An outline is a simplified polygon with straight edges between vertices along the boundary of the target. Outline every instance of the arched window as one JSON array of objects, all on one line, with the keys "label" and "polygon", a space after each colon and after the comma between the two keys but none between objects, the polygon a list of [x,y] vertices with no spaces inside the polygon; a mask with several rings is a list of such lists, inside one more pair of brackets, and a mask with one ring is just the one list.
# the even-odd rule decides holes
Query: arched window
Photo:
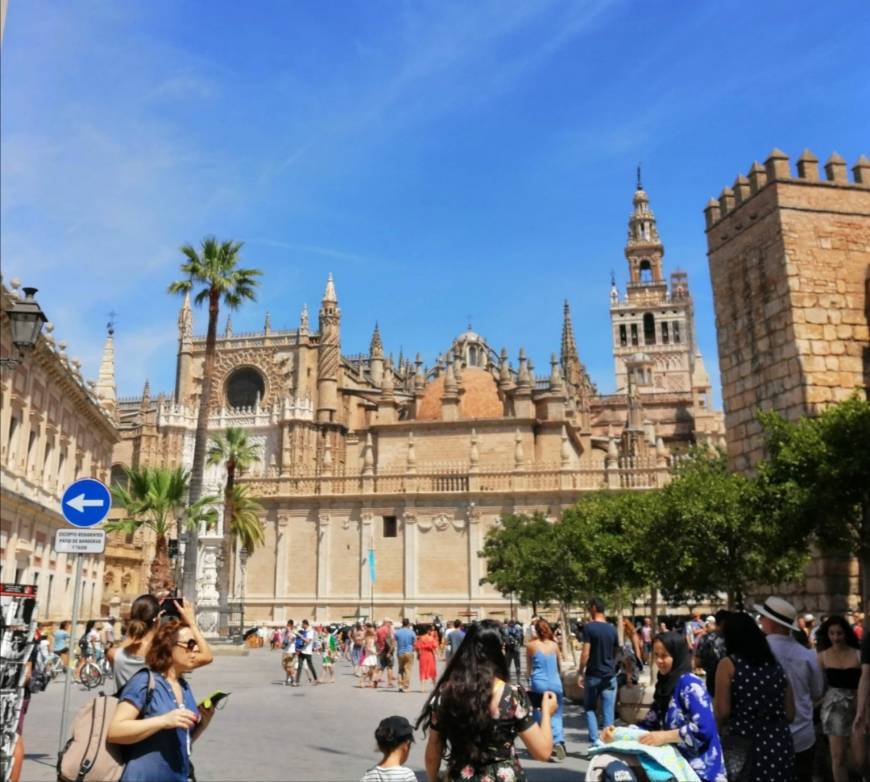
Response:
[{"label": "arched window", "polygon": [[479,366],[479,356],[478,347],[475,345],[469,345],[468,350],[468,366]]},{"label": "arched window", "polygon": [[673,339],[674,343],[680,343],[681,341],[680,323],[676,320],[673,324]]},{"label": "arched window", "polygon": [[639,269],[639,279],[642,284],[647,284],[653,282],[652,267],[651,261],[647,259],[640,260]]},{"label": "arched window", "polygon": [[128,485],[128,477],[124,466],[120,464],[112,465],[110,476],[110,482],[113,487],[117,486],[126,488]]},{"label": "arched window", "polygon": [[627,346],[627,330],[625,324],[621,324],[619,327],[619,335],[620,345],[623,347]]},{"label": "arched window", "polygon": [[656,342],[655,319],[653,314],[648,312],[644,314],[643,318],[644,338],[644,343],[648,345],[655,344]]},{"label": "arched window", "polygon": [[638,345],[638,329],[636,323],[632,323],[630,328],[631,332],[631,343],[634,347]]},{"label": "arched window", "polygon": [[265,385],[262,375],[255,369],[248,367],[243,367],[233,371],[226,382],[226,397],[228,406],[233,408],[254,407],[257,403],[258,399],[262,399],[265,391]]}]

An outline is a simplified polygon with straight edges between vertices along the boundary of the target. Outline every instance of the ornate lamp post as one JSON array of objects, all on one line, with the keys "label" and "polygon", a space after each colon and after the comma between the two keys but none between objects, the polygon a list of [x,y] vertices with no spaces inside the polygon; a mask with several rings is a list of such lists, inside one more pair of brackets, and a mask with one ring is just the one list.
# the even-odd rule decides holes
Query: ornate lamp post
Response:
[{"label": "ornate lamp post", "polygon": [[244,546],[239,549],[239,560],[241,572],[240,599],[241,597],[240,620],[240,635],[244,644],[245,619],[245,601],[246,579],[246,565],[249,551]]},{"label": "ornate lamp post", "polygon": [[32,351],[36,344],[47,318],[34,298],[38,289],[31,287],[24,287],[25,298],[16,302],[11,308],[6,311],[9,318],[13,344],[18,352],[18,357],[6,357],[0,358],[0,367],[5,368],[14,368],[22,362],[26,353]]}]

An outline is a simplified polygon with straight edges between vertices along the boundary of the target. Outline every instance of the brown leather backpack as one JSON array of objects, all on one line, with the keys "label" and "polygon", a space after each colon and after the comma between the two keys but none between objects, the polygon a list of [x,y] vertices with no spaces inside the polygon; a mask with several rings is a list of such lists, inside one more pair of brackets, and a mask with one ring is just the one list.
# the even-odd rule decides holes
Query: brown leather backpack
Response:
[{"label": "brown leather backpack", "polygon": [[[121,746],[107,741],[107,734],[119,702],[119,697],[101,694],[82,706],[73,719],[71,736],[59,755],[57,767],[58,782],[119,782],[125,766]],[[152,697],[154,686],[153,673],[149,670],[148,692],[140,715],[146,711]]]}]

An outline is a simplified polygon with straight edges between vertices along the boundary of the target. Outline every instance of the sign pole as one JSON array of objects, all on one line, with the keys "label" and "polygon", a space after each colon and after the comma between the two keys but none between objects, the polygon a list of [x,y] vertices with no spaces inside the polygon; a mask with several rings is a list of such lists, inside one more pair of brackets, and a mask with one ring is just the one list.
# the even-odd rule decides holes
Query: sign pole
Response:
[{"label": "sign pole", "polygon": [[[111,494],[107,486],[95,478],[82,478],[67,486],[61,499],[61,515],[77,530],[61,529],[56,531],[54,548],[57,553],[63,552],[76,557],[70,640],[70,658],[75,649],[78,618],[82,589],[82,554],[102,554],[105,549],[105,530],[87,530],[101,522],[109,513],[112,503]],[[72,676],[68,665],[65,675],[58,754],[64,749],[69,725],[69,700]]]},{"label": "sign pole", "polygon": [[[76,634],[82,587],[82,554],[75,554],[76,560],[74,579],[75,584],[74,589],[71,623],[70,644],[70,662],[72,662]],[[61,724],[58,749],[58,755],[62,751],[67,739],[67,730],[69,722],[68,715],[69,700],[72,677],[71,666],[68,665],[65,675]]]}]

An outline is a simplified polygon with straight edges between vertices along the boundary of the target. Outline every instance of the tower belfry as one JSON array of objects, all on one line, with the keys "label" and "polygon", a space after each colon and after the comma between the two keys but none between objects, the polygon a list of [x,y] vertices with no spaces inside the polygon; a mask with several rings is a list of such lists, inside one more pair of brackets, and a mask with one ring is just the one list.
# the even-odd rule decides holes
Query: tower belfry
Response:
[{"label": "tower belfry", "polygon": [[650,199],[641,182],[641,173],[638,165],[636,189],[633,196],[633,208],[628,221],[627,239],[624,251],[628,266],[628,282],[623,297],[612,280],[610,295],[610,309],[613,332],[613,348],[617,389],[626,394],[630,387],[636,394],[692,392],[697,349],[695,345],[693,306],[686,273],[678,271],[672,273],[668,282],[663,270],[664,245],[659,234],[655,215],[650,205]]}]

